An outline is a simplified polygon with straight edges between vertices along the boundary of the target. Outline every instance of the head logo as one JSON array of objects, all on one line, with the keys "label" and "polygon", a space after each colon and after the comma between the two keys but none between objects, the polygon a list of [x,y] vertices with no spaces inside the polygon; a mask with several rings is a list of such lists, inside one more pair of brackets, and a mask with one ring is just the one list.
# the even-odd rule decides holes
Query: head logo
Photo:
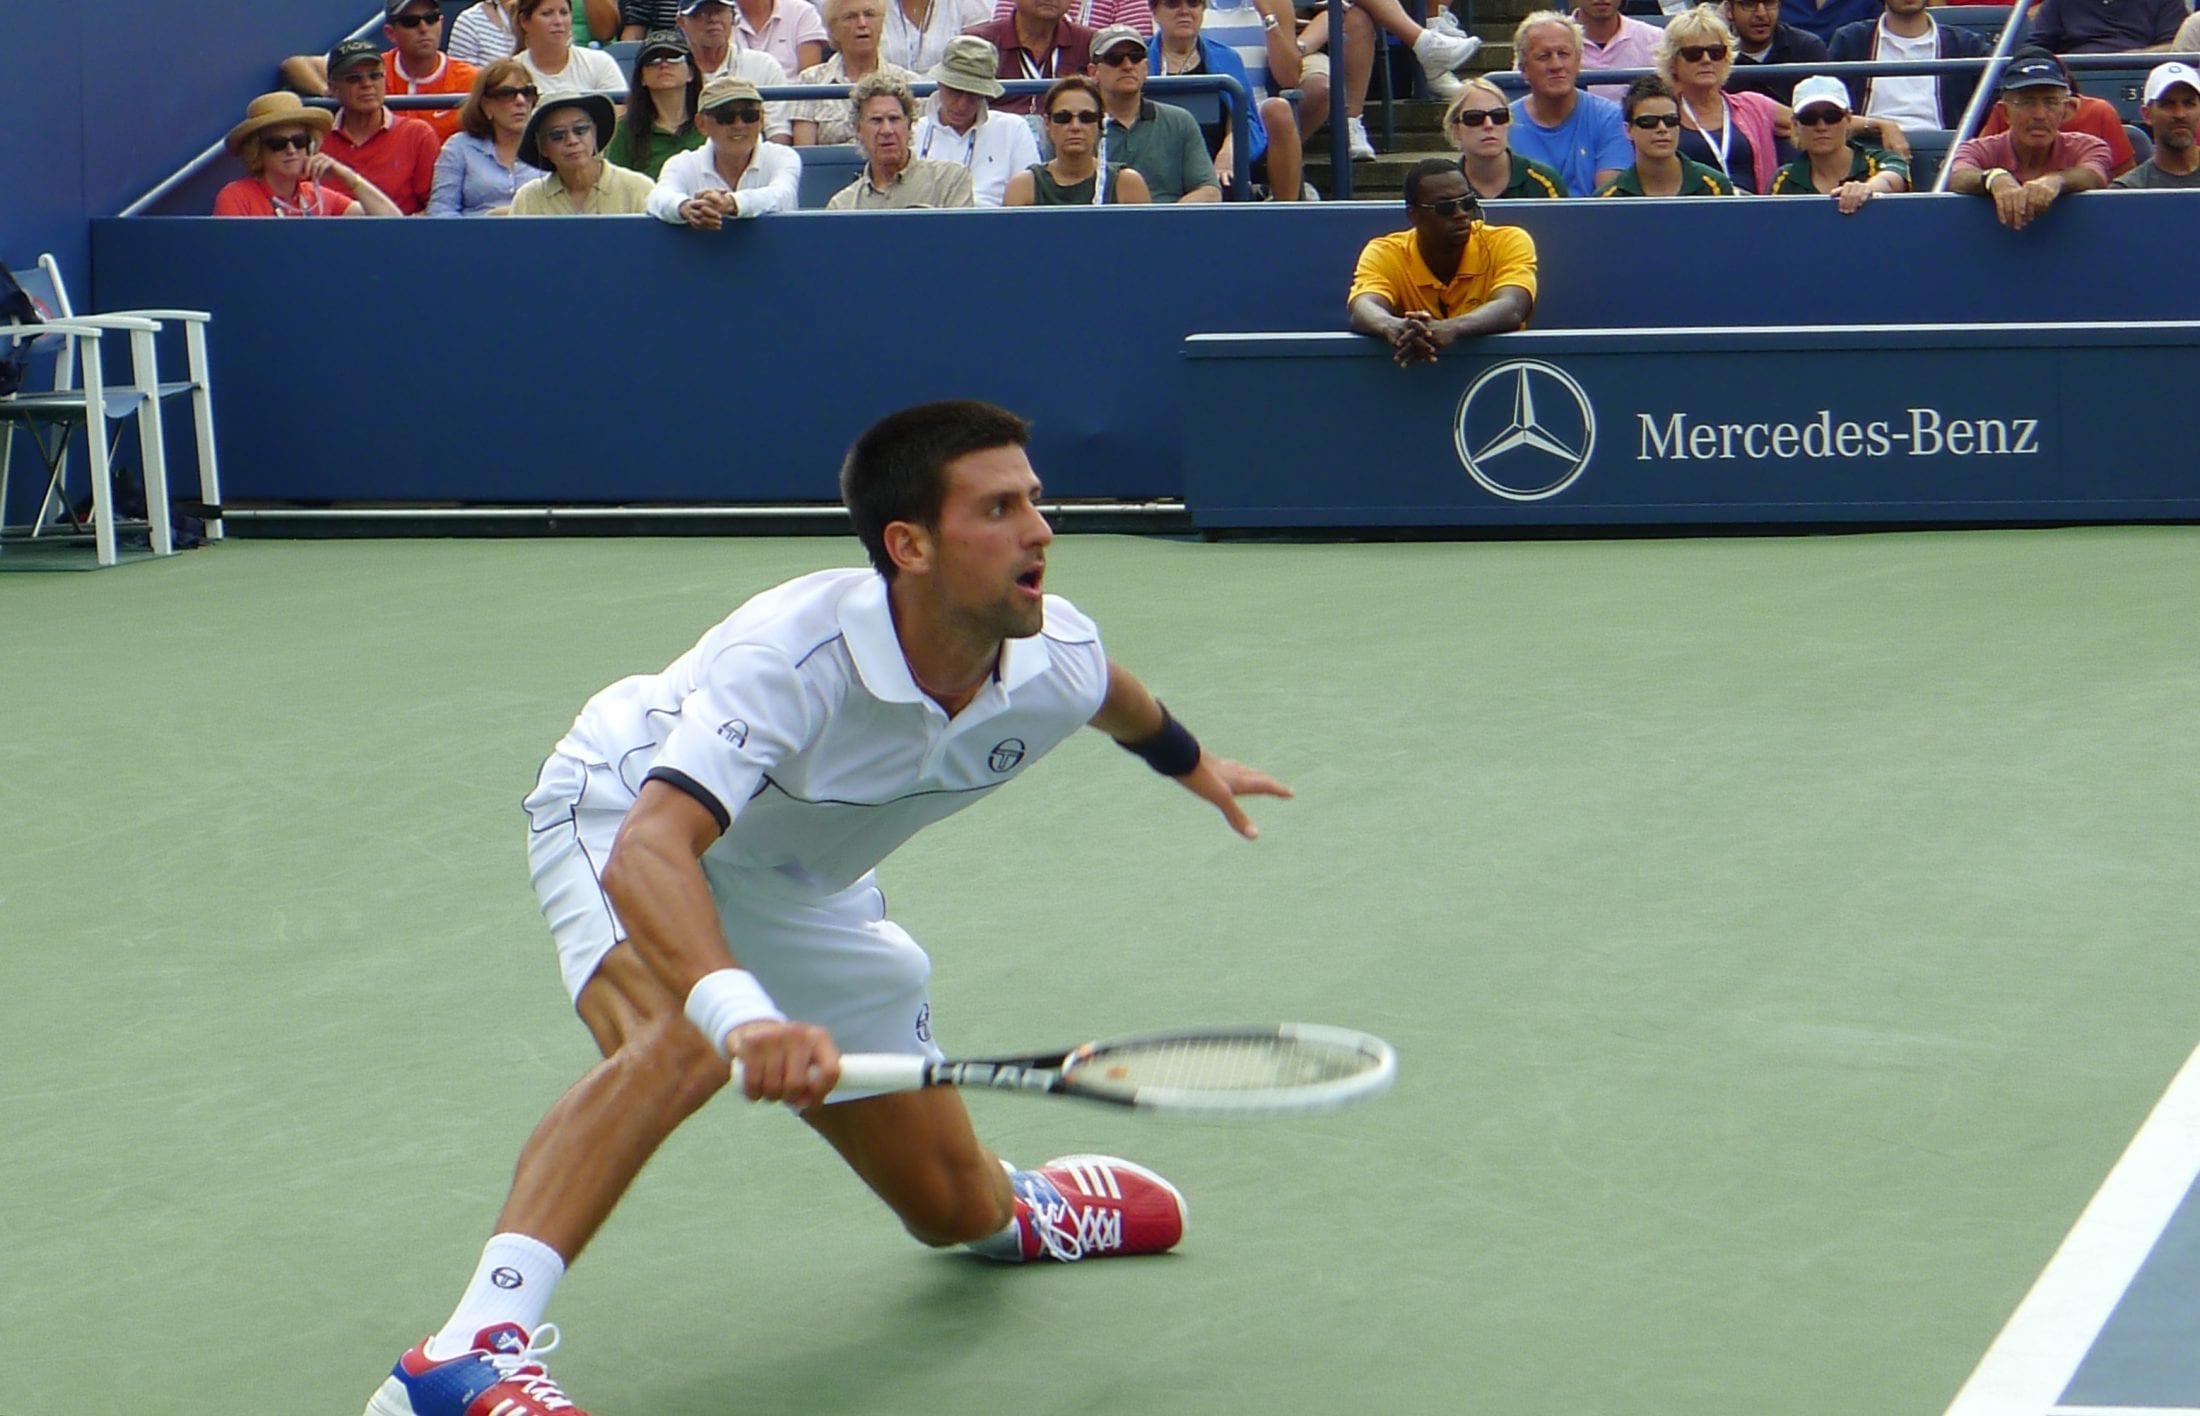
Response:
[{"label": "head logo", "polygon": [[1015,768],[1026,756],[1026,745],[1021,739],[1012,737],[1001,741],[992,748],[987,761],[988,768],[996,774],[1004,774]]},{"label": "head logo", "polygon": [[1517,359],[1491,365],[1469,384],[1455,412],[1455,447],[1466,472],[1486,491],[1511,501],[1533,501],[1550,497],[1568,488],[1587,467],[1595,446],[1595,415],[1587,394],[1570,374],[1544,361]]},{"label": "head logo", "polygon": [[491,1282],[500,1289],[515,1290],[523,1286],[524,1280],[520,1272],[508,1266],[500,1266],[492,1271]]},{"label": "head logo", "polygon": [[719,736],[731,745],[737,748],[744,747],[749,733],[749,726],[744,720],[736,719],[722,724],[717,731]]},{"label": "head logo", "polygon": [[929,1006],[928,1002],[920,1006],[920,1010],[916,1020],[915,1033],[918,1040],[928,1043],[932,1041],[932,1034],[929,1025]]}]

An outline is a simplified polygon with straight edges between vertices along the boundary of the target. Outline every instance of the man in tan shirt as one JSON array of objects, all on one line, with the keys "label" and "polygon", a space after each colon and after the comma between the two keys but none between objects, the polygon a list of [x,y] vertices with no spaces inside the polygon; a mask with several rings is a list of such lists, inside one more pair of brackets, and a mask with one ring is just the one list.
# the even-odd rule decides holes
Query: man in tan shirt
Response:
[{"label": "man in tan shirt", "polygon": [[879,71],[867,76],[853,87],[848,100],[856,115],[856,141],[868,160],[864,169],[850,185],[834,195],[827,203],[827,210],[859,210],[966,207],[975,206],[970,173],[964,165],[914,157],[910,140],[918,104],[907,82],[898,75]]}]

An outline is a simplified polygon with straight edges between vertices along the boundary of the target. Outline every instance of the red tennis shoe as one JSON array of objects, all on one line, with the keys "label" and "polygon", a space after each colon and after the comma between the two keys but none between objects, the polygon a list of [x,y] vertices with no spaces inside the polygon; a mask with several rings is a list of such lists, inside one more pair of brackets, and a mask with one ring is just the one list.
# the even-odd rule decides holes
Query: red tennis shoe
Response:
[{"label": "red tennis shoe", "polygon": [[481,1330],[471,1351],[440,1361],[428,1359],[425,1341],[403,1355],[366,1409],[365,1416],[588,1416],[550,1379],[540,1358],[558,1346],[558,1329],[546,1323],[532,1337],[517,1324],[505,1323]]},{"label": "red tennis shoe", "polygon": [[1035,1170],[1017,1171],[1011,1177],[1024,1259],[1050,1258],[1064,1263],[1085,1258],[1167,1252],[1179,1242],[1188,1226],[1188,1207],[1181,1193],[1170,1182],[1147,1168],[1117,1157],[1089,1154],[1060,1157]]}]

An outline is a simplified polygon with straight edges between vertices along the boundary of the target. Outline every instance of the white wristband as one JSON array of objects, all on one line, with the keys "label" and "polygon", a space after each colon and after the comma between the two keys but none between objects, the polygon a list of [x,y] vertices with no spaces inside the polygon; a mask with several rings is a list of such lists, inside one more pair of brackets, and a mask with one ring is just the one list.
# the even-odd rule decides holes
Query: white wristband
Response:
[{"label": "white wristband", "polygon": [[685,1002],[684,1014],[721,1055],[727,1055],[725,1039],[735,1028],[757,1020],[785,1021],[785,1015],[779,1011],[752,973],[738,968],[726,968],[707,974],[693,986]]}]

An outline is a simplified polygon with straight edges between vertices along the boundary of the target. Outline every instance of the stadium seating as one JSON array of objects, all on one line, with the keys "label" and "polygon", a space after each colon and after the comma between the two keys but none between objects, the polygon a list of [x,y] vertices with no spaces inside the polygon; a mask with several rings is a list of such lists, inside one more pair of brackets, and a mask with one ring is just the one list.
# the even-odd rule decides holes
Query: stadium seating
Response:
[{"label": "stadium seating", "polygon": [[856,179],[866,160],[860,148],[852,144],[832,144],[803,147],[798,150],[802,160],[798,205],[803,209],[822,209],[829,199]]},{"label": "stadium seating", "polygon": [[1941,166],[1946,160],[1953,145],[1954,131],[1947,129],[1905,129],[1904,133],[1911,147],[1911,189],[1917,191],[1930,191]]}]

